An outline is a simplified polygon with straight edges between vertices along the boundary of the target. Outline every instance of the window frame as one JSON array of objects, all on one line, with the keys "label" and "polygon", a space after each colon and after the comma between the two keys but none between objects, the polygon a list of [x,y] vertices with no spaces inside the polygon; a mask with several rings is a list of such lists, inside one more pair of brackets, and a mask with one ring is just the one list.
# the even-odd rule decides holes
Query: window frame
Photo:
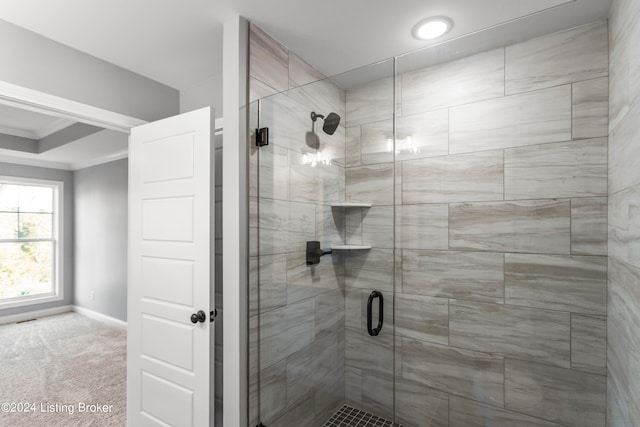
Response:
[{"label": "window frame", "polygon": [[64,182],[60,181],[12,176],[0,176],[0,183],[11,185],[34,186],[53,188],[53,214],[52,233],[53,237],[50,239],[39,238],[31,239],[0,239],[0,243],[12,243],[29,241],[42,242],[47,242],[51,241],[53,244],[53,272],[52,276],[53,284],[51,293],[32,295],[28,295],[4,299],[0,299],[0,310],[7,308],[21,307],[50,302],[60,301],[64,299],[64,251]]}]

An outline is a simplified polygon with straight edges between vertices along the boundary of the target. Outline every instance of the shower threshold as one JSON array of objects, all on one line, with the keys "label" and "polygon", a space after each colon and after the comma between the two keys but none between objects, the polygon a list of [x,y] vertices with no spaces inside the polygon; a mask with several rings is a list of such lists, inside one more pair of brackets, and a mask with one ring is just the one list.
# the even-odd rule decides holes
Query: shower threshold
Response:
[{"label": "shower threshold", "polygon": [[357,409],[347,405],[343,405],[322,427],[404,427],[399,424]]}]

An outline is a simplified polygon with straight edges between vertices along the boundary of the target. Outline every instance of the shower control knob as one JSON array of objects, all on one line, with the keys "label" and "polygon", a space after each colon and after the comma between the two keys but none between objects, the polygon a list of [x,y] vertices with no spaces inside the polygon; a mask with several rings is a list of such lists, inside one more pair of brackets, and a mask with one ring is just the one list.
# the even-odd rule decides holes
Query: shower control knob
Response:
[{"label": "shower control knob", "polygon": [[202,310],[201,310],[196,313],[192,314],[190,319],[192,323],[197,324],[195,323],[201,322],[201,323],[205,322],[206,318],[206,313]]}]

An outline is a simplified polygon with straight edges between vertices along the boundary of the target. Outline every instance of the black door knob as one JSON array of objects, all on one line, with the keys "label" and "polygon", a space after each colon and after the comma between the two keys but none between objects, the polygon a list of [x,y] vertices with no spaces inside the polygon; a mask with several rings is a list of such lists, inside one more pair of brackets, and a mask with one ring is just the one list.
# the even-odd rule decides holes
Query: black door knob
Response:
[{"label": "black door knob", "polygon": [[205,322],[206,318],[206,313],[202,310],[198,311],[198,312],[191,315],[191,322],[195,324],[199,322]]}]

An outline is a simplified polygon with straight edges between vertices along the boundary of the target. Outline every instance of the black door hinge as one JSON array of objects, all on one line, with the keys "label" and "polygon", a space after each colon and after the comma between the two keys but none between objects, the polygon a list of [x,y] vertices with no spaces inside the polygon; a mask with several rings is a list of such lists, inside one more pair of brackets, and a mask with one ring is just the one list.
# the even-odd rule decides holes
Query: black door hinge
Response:
[{"label": "black door hinge", "polygon": [[265,127],[263,128],[256,129],[256,146],[261,147],[265,146],[269,144],[269,127]]}]

